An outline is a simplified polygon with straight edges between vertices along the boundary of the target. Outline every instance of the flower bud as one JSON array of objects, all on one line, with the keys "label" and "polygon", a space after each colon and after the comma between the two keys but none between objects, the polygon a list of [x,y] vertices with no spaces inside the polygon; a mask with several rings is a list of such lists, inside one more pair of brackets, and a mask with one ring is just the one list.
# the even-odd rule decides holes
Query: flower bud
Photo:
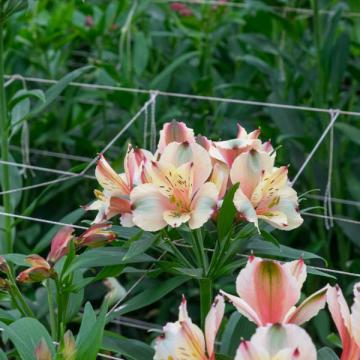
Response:
[{"label": "flower bud", "polygon": [[52,360],[52,355],[47,343],[43,337],[37,346],[36,345],[35,352],[35,356],[36,360]]},{"label": "flower bud", "polygon": [[4,257],[0,256],[0,271],[4,273],[8,273],[9,269],[9,267]]},{"label": "flower bud", "polygon": [[63,359],[66,360],[75,360],[76,358],[76,345],[74,337],[71,331],[69,330],[65,333],[64,338],[64,346],[62,354],[63,354]]},{"label": "flower bud", "polygon": [[55,273],[48,262],[39,255],[34,254],[26,257],[26,262],[30,264],[31,267],[23,271],[17,276],[17,280],[21,283],[29,283],[40,282],[44,280],[54,276]]},{"label": "flower bud", "polygon": [[0,291],[7,291],[9,288],[9,284],[7,280],[3,278],[0,277]]},{"label": "flower bud", "polygon": [[77,241],[77,245],[80,246],[95,247],[99,247],[111,242],[116,238],[116,234],[110,231],[106,231],[111,227],[111,224],[96,224],[87,230],[78,237]]},{"label": "flower bud", "polygon": [[69,243],[72,238],[72,234],[74,230],[72,227],[68,226],[61,228],[56,234],[52,240],[51,247],[51,249],[47,257],[47,261],[53,264],[55,263],[61,258],[68,253],[68,247]]}]

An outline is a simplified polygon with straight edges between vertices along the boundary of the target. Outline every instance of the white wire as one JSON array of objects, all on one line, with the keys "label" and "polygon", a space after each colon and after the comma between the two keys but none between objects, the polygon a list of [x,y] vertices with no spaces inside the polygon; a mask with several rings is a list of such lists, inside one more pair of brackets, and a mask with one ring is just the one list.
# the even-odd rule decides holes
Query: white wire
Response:
[{"label": "white wire", "polygon": [[330,139],[329,156],[328,173],[327,186],[326,184],[324,203],[324,215],[330,217],[330,219],[325,219],[325,226],[327,230],[330,230],[334,225],[334,223],[332,217],[333,216],[332,203],[331,199],[332,199],[331,192],[332,180],[333,166],[333,162],[334,140],[334,128],[332,125],[330,132]]},{"label": "white wire", "polygon": [[360,225],[360,221],[352,219],[339,217],[335,216],[329,216],[321,214],[310,213],[306,212],[302,212],[302,215],[313,217],[316,217],[324,219],[331,219],[337,221],[349,223]]},{"label": "white wire", "polygon": [[[16,167],[20,167],[26,169],[30,169],[43,172],[60,174],[65,175],[71,175],[71,176],[80,174],[69,171],[59,170],[45,167],[41,167],[27,164],[11,162],[9,161],[0,160],[0,164],[3,164]],[[96,179],[96,177],[94,176],[88,175],[84,175],[84,177],[91,179]]]},{"label": "white wire", "polygon": [[301,174],[302,173],[309,162],[318,148],[321,144],[329,131],[330,131],[340,114],[340,110],[330,110],[331,112],[330,113],[331,119],[328,125],[324,131],[321,135],[319,139],[308,156],[298,171],[291,183],[292,187],[298,179]]},{"label": "white wire", "polygon": [[[224,7],[245,8],[249,6],[249,3],[241,3],[226,1],[204,0],[153,0],[157,3],[172,3],[177,2],[189,4],[194,5],[208,5]],[[307,15],[313,15],[314,11],[312,9],[300,8],[284,6],[284,7],[280,6],[276,6],[266,5],[270,8],[278,11],[285,12],[290,12],[302,14]],[[346,11],[341,14],[347,17],[359,17],[360,13],[356,12]],[[333,14],[335,11],[321,9],[318,13],[325,14]]]},{"label": "white wire", "polygon": [[[331,202],[336,203],[355,206],[360,206],[360,201],[348,200],[347,199],[331,198]],[[308,198],[319,200],[324,200],[325,198],[324,196],[320,195],[310,195],[310,194],[305,197]]]},{"label": "white wire", "polygon": [[[45,150],[44,150],[29,148],[29,152],[38,155],[50,157],[60,158],[62,159],[71,160],[83,162],[87,162],[92,160],[92,158],[83,156],[73,155],[69,154],[61,153]],[[21,151],[21,147],[13,145],[8,146],[14,150]]]},{"label": "white wire", "polygon": [[[74,82],[72,82],[68,85],[72,86],[90,89],[98,89],[112,91],[120,91],[137,93],[150,94],[155,91],[156,91],[159,96],[175,97],[205,101],[211,101],[227,103],[241,104],[245,105],[258,106],[278,108],[294,110],[298,110],[331,114],[334,110],[330,109],[320,108],[305,106],[300,106],[285,104],[237,99],[207,96],[162,91],[156,90],[139,89],[105,85]],[[29,77],[24,77],[25,80],[29,82],[33,82],[49,84],[54,84],[58,82],[57,80]],[[352,116],[360,116],[360,112],[339,110],[340,114]],[[6,75],[5,78],[11,78],[11,75]]]}]

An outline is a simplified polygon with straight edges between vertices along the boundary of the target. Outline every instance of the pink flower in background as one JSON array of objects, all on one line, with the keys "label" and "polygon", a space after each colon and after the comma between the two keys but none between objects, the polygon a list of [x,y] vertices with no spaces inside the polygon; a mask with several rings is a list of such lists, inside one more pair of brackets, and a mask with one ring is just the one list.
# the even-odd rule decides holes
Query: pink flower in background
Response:
[{"label": "pink flower in background", "polygon": [[235,360],[316,360],[317,356],[316,349],[309,335],[301,328],[292,324],[283,325],[278,324],[263,327],[259,327],[256,332],[252,337],[250,341],[242,341],[236,353]]},{"label": "pink flower in background", "polygon": [[57,233],[52,240],[51,245],[51,249],[47,257],[47,261],[53,264],[57,262],[60,258],[67,254],[68,250],[68,246],[70,241],[73,237],[74,228],[67,226],[66,227],[62,227]]},{"label": "pink flower in background", "polygon": [[211,161],[207,151],[198,144],[185,142],[181,143],[173,142],[166,146],[158,161],[152,161],[147,170],[147,175],[150,183],[137,186],[131,193],[131,199],[134,223],[141,228],[148,231],[157,231],[168,225],[175,227],[188,222],[191,229],[200,228],[211,216],[216,207],[218,198],[218,192],[214,183],[207,181],[212,171]]},{"label": "pink flower in background", "polygon": [[298,227],[302,224],[303,220],[300,215],[298,207],[298,199],[296,191],[290,185],[288,179],[288,169],[286,165],[279,168],[274,166],[275,157],[264,151],[251,150],[241,154],[233,162],[230,172],[230,177],[233,184],[239,183],[239,187],[234,196],[234,204],[239,213],[241,219],[254,223],[258,228],[258,220],[262,219],[274,227],[284,230],[291,230]]},{"label": "pink flower in background", "polygon": [[360,360],[360,283],[357,283],[354,287],[354,302],[350,313],[350,310],[339,286],[329,287],[327,294],[327,301],[329,309],[340,336],[343,348],[341,360]]},{"label": "pink flower in background", "polygon": [[316,292],[306,299],[297,307],[295,306],[300,299],[301,289],[307,276],[306,267],[302,259],[282,264],[276,261],[264,260],[254,257],[250,257],[245,268],[240,271],[236,281],[236,289],[239,297],[234,296],[224,292],[222,293],[237,309],[242,314],[259,326],[263,326],[268,324],[285,323],[292,323],[300,325],[314,317],[321,309],[325,307],[327,286]]},{"label": "pink flower in background", "polygon": [[168,323],[163,327],[164,334],[156,339],[155,352],[154,360],[183,359],[215,360],[215,354],[214,349],[215,339],[223,317],[225,304],[222,296],[217,296],[205,320],[205,335],[197,325],[193,324],[187,312],[186,300],[184,297],[179,309],[179,320],[174,323]]},{"label": "pink flower in background", "polygon": [[189,7],[184,4],[183,4],[180,2],[175,2],[171,4],[170,7],[174,12],[176,12],[180,15],[186,17],[192,16],[192,11]]},{"label": "pink flower in background", "polygon": [[78,246],[95,247],[99,247],[107,244],[111,242],[116,239],[116,235],[114,232],[108,231],[112,225],[110,224],[106,224],[100,223],[102,224],[97,224],[92,226],[84,232],[77,238],[76,243]]}]

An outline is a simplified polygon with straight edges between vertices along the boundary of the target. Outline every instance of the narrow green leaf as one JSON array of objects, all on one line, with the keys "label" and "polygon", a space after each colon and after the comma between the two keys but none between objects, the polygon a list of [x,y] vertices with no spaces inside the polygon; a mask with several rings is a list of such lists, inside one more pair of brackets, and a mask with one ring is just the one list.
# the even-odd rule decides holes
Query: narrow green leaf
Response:
[{"label": "narrow green leaf", "polygon": [[332,349],[331,349],[327,347],[322,347],[317,353],[317,359],[320,360],[339,360],[339,358]]},{"label": "narrow green leaf", "polygon": [[148,237],[138,239],[132,242],[128,250],[124,256],[123,259],[124,261],[129,260],[137,256],[138,255],[145,253],[154,243],[157,239],[157,237],[151,234],[151,236],[146,236]]}]

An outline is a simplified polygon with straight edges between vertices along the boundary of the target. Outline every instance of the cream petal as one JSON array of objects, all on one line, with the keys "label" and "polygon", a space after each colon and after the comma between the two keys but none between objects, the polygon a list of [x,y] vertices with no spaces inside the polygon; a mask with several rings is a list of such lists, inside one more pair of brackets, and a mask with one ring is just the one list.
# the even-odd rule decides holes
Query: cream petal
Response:
[{"label": "cream petal", "polygon": [[105,189],[111,192],[127,194],[129,193],[129,188],[121,176],[117,174],[106,160],[101,154],[95,170],[95,175],[100,185]]},{"label": "cream petal", "polygon": [[216,185],[219,195],[219,199],[223,198],[226,192],[228,184],[229,176],[229,171],[228,167],[224,163],[216,162],[213,167],[213,170],[210,178],[210,182],[212,182]]},{"label": "cream petal", "polygon": [[190,229],[195,229],[200,227],[209,220],[217,204],[218,192],[214,183],[208,182],[201,186],[193,199],[191,203],[191,214],[189,222]]},{"label": "cream petal", "polygon": [[168,210],[163,212],[163,218],[167,224],[174,228],[181,226],[183,223],[187,223],[191,217],[189,213],[179,213],[178,211],[174,210]]},{"label": "cream petal", "polygon": [[246,221],[254,223],[257,228],[258,228],[258,217],[255,210],[252,205],[250,201],[243,192],[241,188],[239,187],[235,192],[233,201],[236,208],[241,218],[245,219]]},{"label": "cream petal", "polygon": [[[289,354],[289,349],[291,354],[295,354],[294,359],[299,360],[316,360],[317,356],[316,349],[309,335],[303,329],[296,325],[292,324],[286,324],[284,325],[276,324],[263,327],[257,329],[255,334],[251,337],[251,342],[256,349],[265,349],[270,353],[270,358],[277,359],[277,355]],[[288,358],[279,358],[282,359],[293,360],[292,357]]]},{"label": "cream petal", "polygon": [[306,264],[305,264],[303,259],[293,261],[284,263],[283,266],[284,269],[289,272],[289,274],[295,278],[297,282],[300,291],[307,277],[307,269]]},{"label": "cream petal", "polygon": [[295,310],[290,312],[289,315],[285,318],[284,322],[292,323],[297,325],[301,325],[308,321],[312,318],[316,316],[320,310],[324,308],[326,304],[326,300],[327,286],[316,292],[303,301]]},{"label": "cream petal", "polygon": [[202,184],[206,182],[210,175],[212,170],[212,166],[210,157],[207,151],[203,147],[196,143],[177,143],[173,142],[166,147],[159,161],[160,164],[172,164],[177,168],[186,163],[193,163],[193,182],[192,187],[194,194]]},{"label": "cream petal", "polygon": [[142,229],[148,231],[157,231],[165,227],[167,224],[163,217],[164,211],[171,210],[171,206],[168,200],[168,198],[161,194],[157,186],[152,184],[142,184],[133,189],[130,195],[133,211],[133,222]]},{"label": "cream petal", "polygon": [[131,227],[135,226],[134,221],[133,223],[133,218],[132,214],[128,213],[127,214],[123,214],[120,216],[120,220],[121,226],[126,227]]},{"label": "cream petal", "polygon": [[225,308],[225,304],[223,296],[218,295],[215,300],[205,320],[205,331],[206,347],[209,359],[212,360],[214,359],[214,349],[215,339],[223,318]]},{"label": "cream petal", "polygon": [[233,184],[240,182],[240,187],[244,194],[250,199],[255,189],[260,182],[262,178],[263,174],[269,172],[272,168],[274,163],[274,159],[268,154],[264,152],[259,152],[255,150],[252,150],[245,153],[239,155],[234,161],[231,168],[230,173],[230,177]]},{"label": "cream petal", "polygon": [[269,323],[281,323],[291,308],[296,304],[300,297],[300,290],[294,277],[290,275],[277,261],[263,260],[256,258],[250,258],[245,268],[240,271],[236,281],[236,288],[239,295],[257,314],[262,324],[265,325]]},{"label": "cream petal", "polygon": [[234,360],[271,360],[270,356],[268,352],[265,348],[259,347],[254,346],[251,341],[242,341],[238,349]]},{"label": "cream petal", "polygon": [[352,307],[351,322],[352,330],[352,334],[359,348],[360,346],[360,282],[354,285],[354,303]]},{"label": "cream petal", "polygon": [[242,299],[240,297],[234,296],[225,292],[221,290],[221,294],[234,306],[235,306],[238,311],[249,320],[253,322],[257,325],[259,326],[263,325],[262,322],[258,316],[258,315],[254,309]]}]

